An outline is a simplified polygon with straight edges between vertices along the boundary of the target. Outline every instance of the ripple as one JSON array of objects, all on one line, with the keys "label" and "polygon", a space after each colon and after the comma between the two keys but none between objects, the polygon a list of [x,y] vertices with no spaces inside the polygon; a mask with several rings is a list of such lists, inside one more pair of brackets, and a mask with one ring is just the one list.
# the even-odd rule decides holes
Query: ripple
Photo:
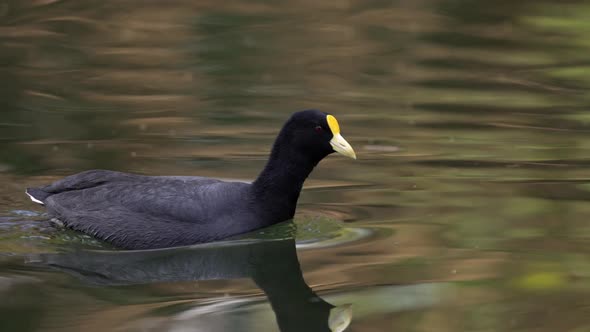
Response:
[{"label": "ripple", "polygon": [[16,215],[20,216],[31,217],[36,217],[40,216],[40,214],[34,211],[24,210],[12,210],[11,212]]},{"label": "ripple", "polygon": [[341,230],[337,235],[329,239],[322,240],[318,241],[309,241],[297,242],[297,249],[315,249],[331,247],[340,246],[367,238],[374,234],[374,230],[367,228],[350,228],[346,227]]}]

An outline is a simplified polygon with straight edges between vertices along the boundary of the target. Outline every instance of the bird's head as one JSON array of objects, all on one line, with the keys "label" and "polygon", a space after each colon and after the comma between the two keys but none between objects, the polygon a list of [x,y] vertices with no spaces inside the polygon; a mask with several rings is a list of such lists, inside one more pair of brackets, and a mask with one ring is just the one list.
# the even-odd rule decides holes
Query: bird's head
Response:
[{"label": "bird's head", "polygon": [[319,161],[324,157],[334,152],[341,154],[350,158],[356,159],[356,155],[352,147],[344,138],[341,134],[339,123],[334,116],[317,110],[305,110],[293,114],[284,126],[281,134],[284,135],[284,139],[288,141],[288,144],[301,151],[305,154],[311,155]]}]

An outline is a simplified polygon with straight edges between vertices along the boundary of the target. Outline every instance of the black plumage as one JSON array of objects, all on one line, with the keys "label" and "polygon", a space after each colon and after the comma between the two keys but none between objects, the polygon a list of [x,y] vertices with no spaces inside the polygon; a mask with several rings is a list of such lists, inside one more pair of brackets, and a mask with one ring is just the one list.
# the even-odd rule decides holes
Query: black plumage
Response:
[{"label": "black plumage", "polygon": [[275,140],[268,162],[254,183],[229,182],[203,177],[165,176],[147,176],[103,170],[92,170],[72,175],[43,187],[27,189],[27,193],[33,201],[45,205],[49,213],[61,221],[66,227],[89,234],[122,248],[131,249],[143,249],[179,246],[212,241],[251,231],[290,219],[294,216],[297,201],[304,181],[319,161],[329,154],[335,151],[356,159],[351,146],[342,138],[337,121],[333,116],[316,110],[309,110],[294,113],[285,124]]}]

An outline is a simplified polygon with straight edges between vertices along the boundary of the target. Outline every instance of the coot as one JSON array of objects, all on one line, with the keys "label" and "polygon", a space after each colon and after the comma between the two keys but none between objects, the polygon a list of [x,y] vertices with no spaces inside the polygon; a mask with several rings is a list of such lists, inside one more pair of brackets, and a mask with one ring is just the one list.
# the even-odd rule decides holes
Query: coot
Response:
[{"label": "coot", "polygon": [[338,122],[334,116],[315,110],[307,110],[295,113],[288,119],[275,140],[268,162],[256,180],[252,183],[230,182],[204,177],[180,176],[147,176],[104,170],[91,170],[69,176],[46,186],[35,188],[28,188],[26,192],[33,201],[45,206],[49,214],[61,221],[66,227],[86,233],[124,249],[147,249],[180,246],[213,241],[265,227],[290,219],[294,216],[297,201],[304,181],[319,161],[334,151],[356,160],[355,152],[346,140],[341,136]]}]

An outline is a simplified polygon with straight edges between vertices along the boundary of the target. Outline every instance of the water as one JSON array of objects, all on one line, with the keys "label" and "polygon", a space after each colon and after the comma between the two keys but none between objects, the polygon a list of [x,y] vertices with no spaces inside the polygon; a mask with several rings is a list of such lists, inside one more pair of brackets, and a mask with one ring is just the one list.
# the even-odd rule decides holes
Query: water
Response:
[{"label": "water", "polygon": [[[223,3],[184,1],[0,1],[0,297],[0,331],[321,331],[350,325],[346,331],[585,331],[590,329],[590,228],[588,224],[590,128],[589,4],[582,1],[508,1],[478,2],[457,0],[316,2],[278,3],[264,1]],[[251,180],[261,169],[278,128],[291,112],[314,107],[337,115],[344,135],[357,151],[358,161],[331,156],[322,162],[305,184],[295,221],[222,243],[150,252],[121,252],[82,234],[54,230],[42,221],[48,218],[24,196],[23,190],[85,169],[102,168],[146,174],[196,175]]]}]

